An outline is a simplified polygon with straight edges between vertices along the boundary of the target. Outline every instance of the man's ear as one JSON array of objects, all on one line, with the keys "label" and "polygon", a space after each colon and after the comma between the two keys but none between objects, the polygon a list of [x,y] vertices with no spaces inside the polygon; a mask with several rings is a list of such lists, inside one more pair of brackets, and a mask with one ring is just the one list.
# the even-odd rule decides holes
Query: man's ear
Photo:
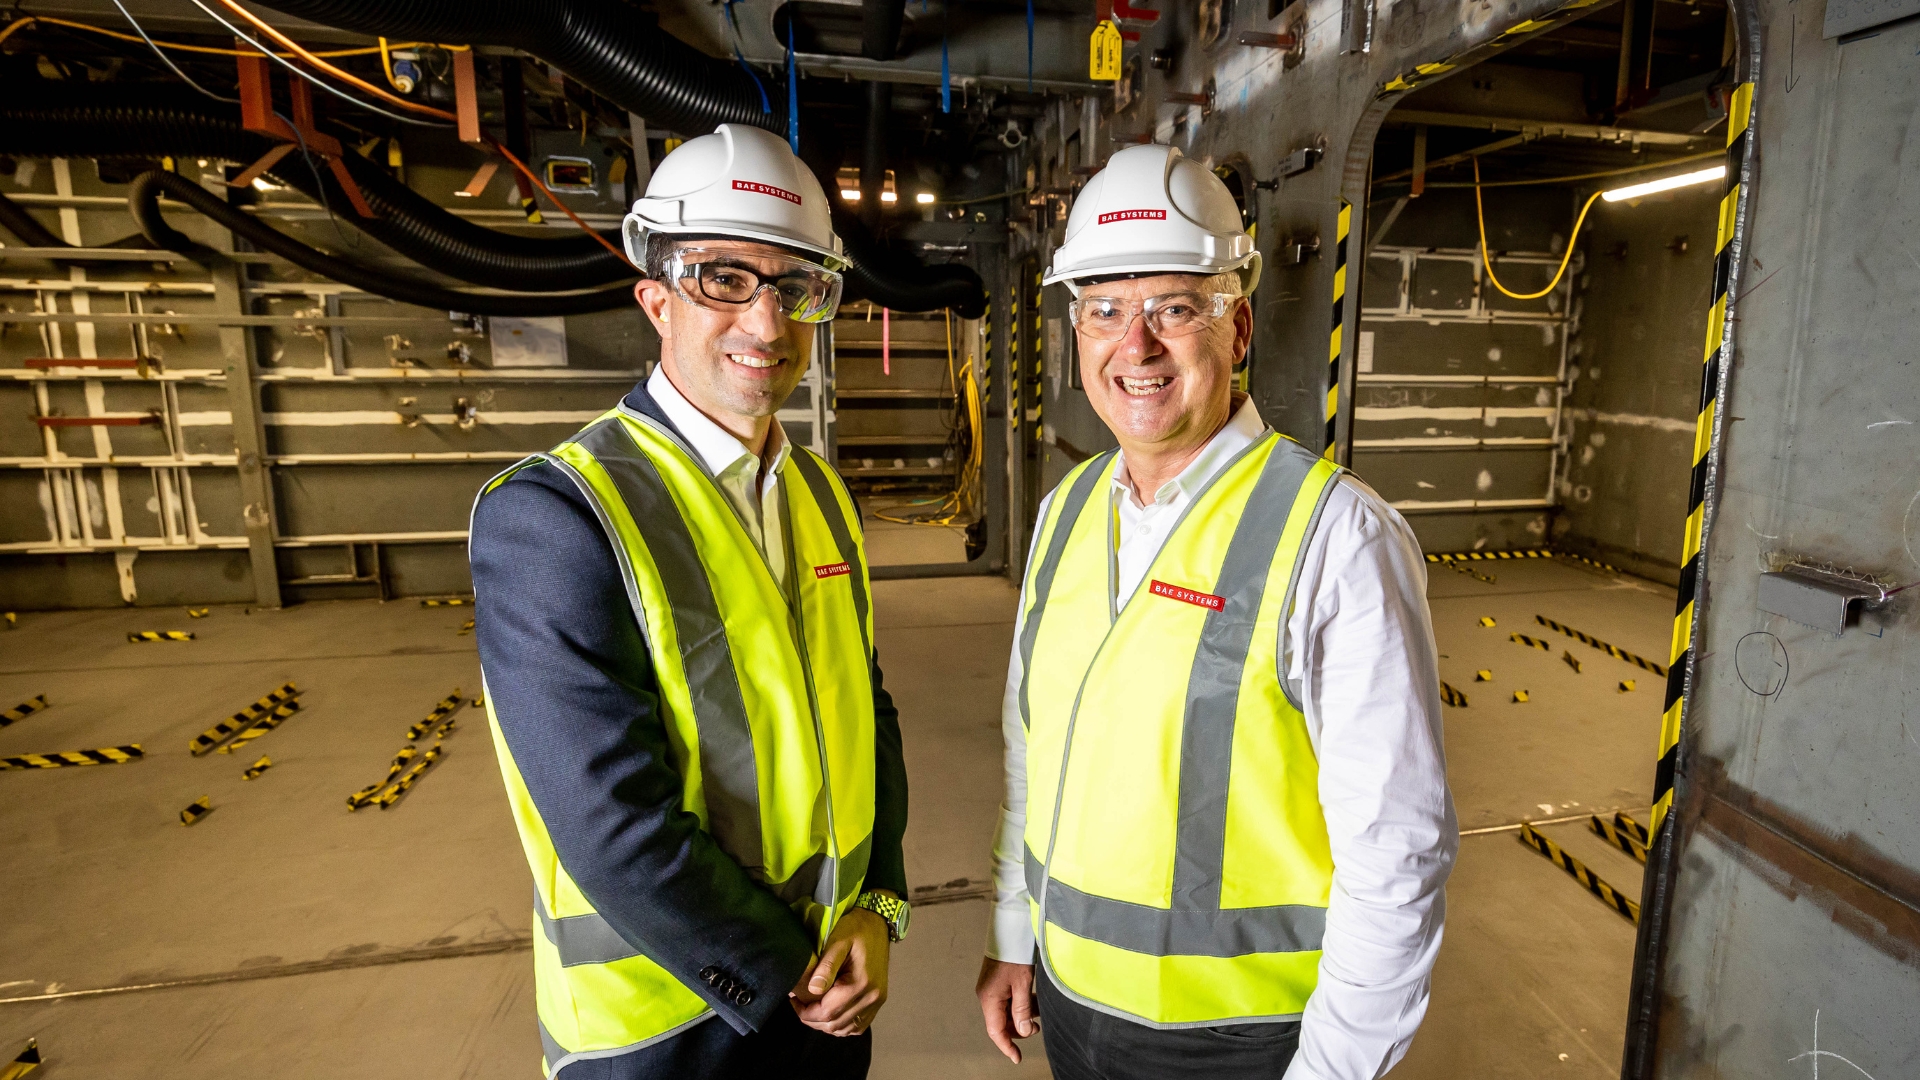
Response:
[{"label": "man's ear", "polygon": [[662,283],[651,279],[643,279],[634,286],[634,295],[637,303],[649,319],[663,341],[670,337],[670,314],[672,298],[672,291]]},{"label": "man's ear", "polygon": [[1253,318],[1251,297],[1241,299],[1237,305],[1233,315],[1234,331],[1234,349],[1232,354],[1236,364],[1245,357],[1250,347],[1253,330]]}]

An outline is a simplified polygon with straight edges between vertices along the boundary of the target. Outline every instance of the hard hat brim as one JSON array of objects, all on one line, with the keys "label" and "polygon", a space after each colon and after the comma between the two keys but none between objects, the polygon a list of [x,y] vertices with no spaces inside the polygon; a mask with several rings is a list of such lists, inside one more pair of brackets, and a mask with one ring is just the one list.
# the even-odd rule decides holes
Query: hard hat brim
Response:
[{"label": "hard hat brim", "polygon": [[1069,269],[1055,271],[1050,268],[1043,280],[1044,285],[1075,281],[1087,278],[1123,275],[1166,274],[1181,274],[1210,277],[1218,274],[1243,271],[1251,267],[1245,289],[1249,293],[1258,281],[1260,260],[1258,252],[1251,252],[1246,256],[1212,265],[1198,263],[1190,258],[1142,259],[1137,253],[1073,266]]},{"label": "hard hat brim", "polygon": [[721,236],[726,238],[764,243],[817,257],[824,269],[843,274],[852,264],[842,253],[776,233],[703,223],[686,225],[671,225],[652,222],[640,215],[630,213],[629,219],[637,221],[644,234]]}]

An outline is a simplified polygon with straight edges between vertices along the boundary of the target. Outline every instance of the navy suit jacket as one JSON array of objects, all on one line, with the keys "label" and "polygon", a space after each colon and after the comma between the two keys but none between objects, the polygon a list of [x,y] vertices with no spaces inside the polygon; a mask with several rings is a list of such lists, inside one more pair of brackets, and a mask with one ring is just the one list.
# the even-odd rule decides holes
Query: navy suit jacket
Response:
[{"label": "navy suit jacket", "polygon": [[[477,645],[501,731],[566,870],[598,912],[620,935],[698,994],[738,1033],[760,1030],[781,1008],[812,956],[815,943],[798,916],[719,847],[682,805],[682,778],[672,763],[653,662],[626,592],[609,538],[580,490],[553,466],[543,463],[521,469],[477,503],[470,546]],[[907,812],[907,785],[896,709],[884,688],[876,657],[872,665],[876,758],[874,830],[866,886],[907,895],[902,848]],[[752,992],[747,1006],[736,1005],[698,976],[711,966]],[[623,402],[673,430],[642,383]]]}]

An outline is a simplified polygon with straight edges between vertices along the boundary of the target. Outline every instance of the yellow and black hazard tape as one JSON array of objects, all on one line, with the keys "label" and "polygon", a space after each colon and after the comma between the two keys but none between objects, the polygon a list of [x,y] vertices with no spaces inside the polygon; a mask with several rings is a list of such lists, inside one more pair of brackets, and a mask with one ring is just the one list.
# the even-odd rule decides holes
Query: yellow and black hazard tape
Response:
[{"label": "yellow and black hazard tape", "polygon": [[395,805],[407,792],[442,755],[445,748],[441,745],[437,744],[431,748],[396,782],[376,800],[382,810],[388,809]]},{"label": "yellow and black hazard tape", "polygon": [[398,752],[390,766],[387,776],[381,781],[360,790],[349,796],[347,801],[350,811],[354,811],[373,802],[376,797],[404,771],[418,752],[414,746],[408,744]]},{"label": "yellow and black hazard tape", "polygon": [[457,636],[464,636],[472,633],[475,627],[475,620],[469,618],[462,626],[457,633]]},{"label": "yellow and black hazard tape", "polygon": [[421,606],[426,608],[468,606],[474,604],[474,597],[462,597],[429,598],[420,600]]},{"label": "yellow and black hazard tape", "polygon": [[244,730],[282,703],[298,696],[300,692],[294,683],[289,682],[276,689],[250,706],[198,735],[190,744],[190,752],[195,756],[203,756],[232,736]]},{"label": "yellow and black hazard tape", "polygon": [[1510,634],[1511,641],[1535,648],[1544,651],[1551,651],[1548,642],[1515,632]]},{"label": "yellow and black hazard tape", "polygon": [[36,1039],[30,1038],[22,1051],[3,1068],[0,1068],[0,1080],[20,1080],[36,1069],[43,1063]]},{"label": "yellow and black hazard tape", "polygon": [[1620,828],[1615,822],[1604,820],[1596,814],[1590,816],[1590,831],[1643,864],[1647,861],[1647,849],[1645,843],[1636,835]]},{"label": "yellow and black hazard tape", "polygon": [[1449,560],[1440,560],[1441,564],[1449,567],[1457,572],[1488,584],[1497,584],[1497,578],[1489,574],[1485,574],[1461,561]]},{"label": "yellow and black hazard tape", "polygon": [[1622,573],[1618,568],[1606,563],[1576,553],[1561,551],[1552,552],[1555,557],[1574,561],[1595,568],[1614,573]]},{"label": "yellow and black hazard tape", "polygon": [[1509,550],[1453,552],[1449,553],[1427,553],[1424,558],[1431,563],[1462,561],[1473,562],[1549,558],[1556,554],[1549,549],[1514,549]]},{"label": "yellow and black hazard tape", "polygon": [[439,701],[425,718],[409,727],[406,733],[407,741],[412,742],[433,731],[435,727],[444,723],[458,711],[463,703],[460,689],[456,687],[452,693]]},{"label": "yellow and black hazard tape", "polygon": [[1572,655],[1570,650],[1563,650],[1562,660],[1568,666],[1577,674],[1582,673],[1583,669],[1581,661]]},{"label": "yellow and black hazard tape", "polygon": [[1442,701],[1445,705],[1457,708],[1468,708],[1468,698],[1463,692],[1442,680],[1440,685]]},{"label": "yellow and black hazard tape", "polygon": [[255,779],[271,768],[273,764],[268,756],[263,756],[242,773],[242,779],[250,781]]},{"label": "yellow and black hazard tape", "polygon": [[1704,570],[1702,550],[1706,522],[1704,508],[1721,380],[1729,322],[1730,289],[1737,266],[1733,243],[1739,222],[1742,176],[1750,150],[1749,134],[1754,86],[1750,81],[1736,86],[1728,104],[1726,173],[1718,213],[1714,271],[1704,350],[1700,402],[1691,457],[1686,525],[1654,787],[1650,829],[1657,834],[1671,806],[1692,642],[1695,598],[1699,594]]},{"label": "yellow and black hazard tape", "polygon": [[1667,674],[1667,668],[1630,652],[1616,647],[1581,631],[1564,625],[1536,613],[1535,619],[1538,624],[1560,632],[1618,659],[1628,662],[1662,677]]},{"label": "yellow and black hazard tape", "polygon": [[195,619],[207,617],[210,613],[210,609],[205,607],[197,608],[190,607],[186,609],[189,617]]},{"label": "yellow and black hazard tape", "polygon": [[143,758],[145,750],[139,744],[43,754],[0,757],[0,770],[17,769],[45,769],[65,767],[125,763]]},{"label": "yellow and black hazard tape", "polygon": [[1353,211],[1351,204],[1342,197],[1337,216],[1334,247],[1334,273],[1328,365],[1328,377],[1325,406],[1324,458],[1335,459],[1337,450],[1337,425],[1343,343],[1344,304],[1348,283],[1348,251]]},{"label": "yellow and black hazard tape", "polygon": [[46,695],[40,694],[12,708],[0,713],[0,728],[6,727],[48,707]]},{"label": "yellow and black hazard tape", "polygon": [[1639,904],[1618,891],[1597,876],[1581,862],[1535,830],[1531,823],[1522,823],[1519,840],[1556,864],[1593,894],[1636,925],[1639,918]]},{"label": "yellow and black hazard tape", "polygon": [[300,708],[300,702],[296,699],[284,702],[243,730],[228,744],[219,748],[217,752],[223,754],[231,754],[248,743],[274,730],[297,712]]},{"label": "yellow and black hazard tape", "polygon": [[1619,829],[1637,838],[1643,846],[1651,844],[1651,837],[1648,828],[1622,811],[1616,811],[1613,817],[1613,823]]},{"label": "yellow and black hazard tape", "polygon": [[197,823],[211,812],[211,806],[210,797],[204,796],[181,810],[179,816],[183,826],[190,826]]},{"label": "yellow and black hazard tape", "polygon": [[128,632],[127,637],[128,642],[135,643],[170,641],[192,641],[197,637],[193,631],[167,631],[148,631]]}]

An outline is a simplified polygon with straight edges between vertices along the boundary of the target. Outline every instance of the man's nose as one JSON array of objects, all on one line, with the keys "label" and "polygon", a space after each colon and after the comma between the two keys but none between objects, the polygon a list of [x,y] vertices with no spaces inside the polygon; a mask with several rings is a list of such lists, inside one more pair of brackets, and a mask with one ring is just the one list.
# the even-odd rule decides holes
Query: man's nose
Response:
[{"label": "man's nose", "polygon": [[775,291],[771,288],[763,288],[745,307],[735,321],[741,330],[765,341],[772,341],[784,335],[786,316],[781,310]]},{"label": "man's nose", "polygon": [[1148,325],[1147,315],[1143,312],[1132,319],[1121,341],[1120,350],[1123,355],[1130,358],[1146,357],[1158,354],[1162,349],[1161,343]]}]

